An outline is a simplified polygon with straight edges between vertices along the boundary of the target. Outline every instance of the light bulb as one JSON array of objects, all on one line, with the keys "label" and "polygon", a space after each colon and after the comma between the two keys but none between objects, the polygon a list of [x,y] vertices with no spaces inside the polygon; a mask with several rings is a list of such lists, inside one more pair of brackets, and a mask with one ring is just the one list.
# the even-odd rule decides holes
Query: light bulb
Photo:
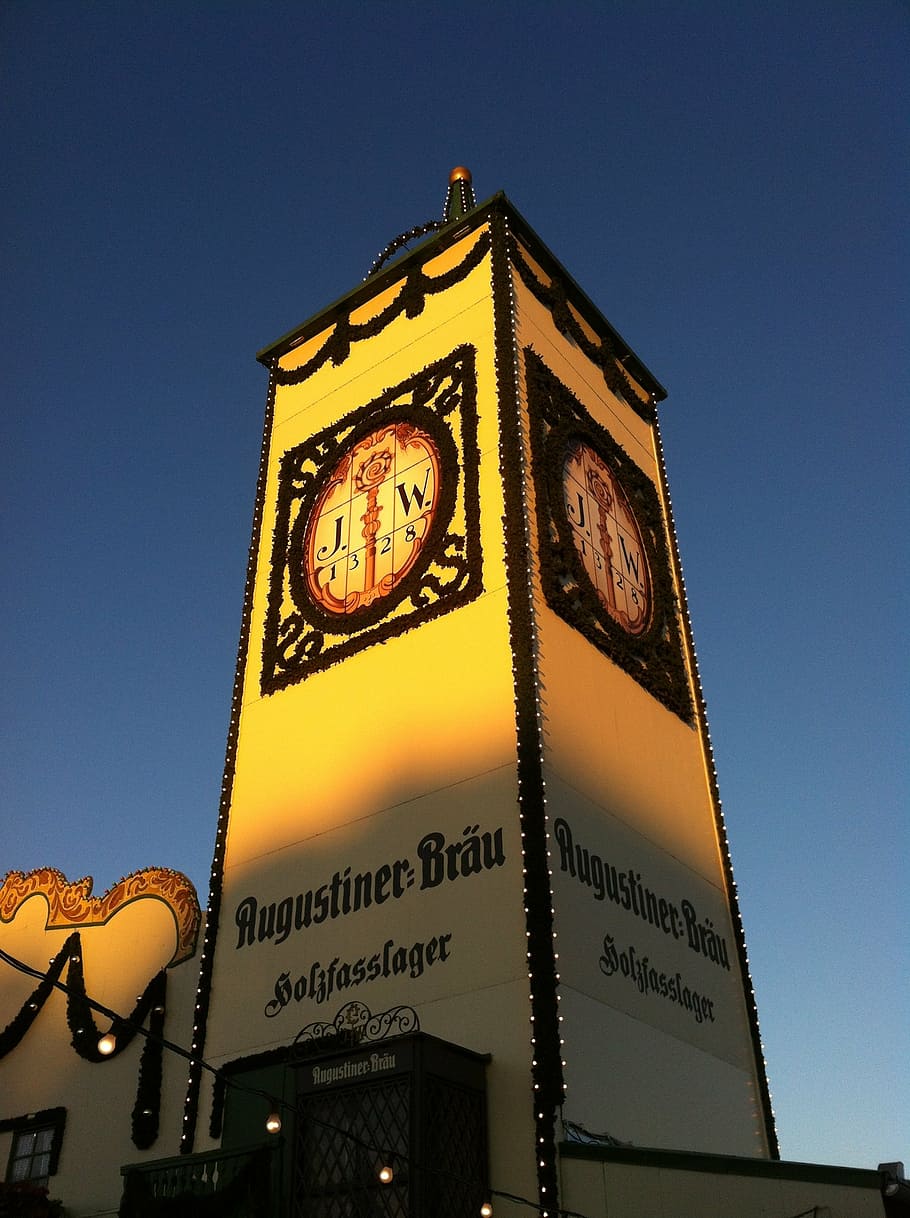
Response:
[{"label": "light bulb", "polygon": [[265,1125],[266,1131],[271,1134],[276,1134],[281,1131],[282,1123],[280,1115],[274,1108],[269,1114],[266,1120]]},{"label": "light bulb", "polygon": [[384,1184],[388,1184],[392,1182],[394,1174],[392,1167],[388,1165],[383,1165],[378,1172],[378,1179]]},{"label": "light bulb", "polygon": [[109,1032],[102,1036],[97,1043],[98,1052],[105,1056],[112,1054],[116,1048],[116,1038],[113,1033]]},{"label": "light bulb", "polygon": [[493,1210],[492,1204],[488,1201],[486,1201],[481,1205],[480,1212],[481,1218],[492,1218]]}]

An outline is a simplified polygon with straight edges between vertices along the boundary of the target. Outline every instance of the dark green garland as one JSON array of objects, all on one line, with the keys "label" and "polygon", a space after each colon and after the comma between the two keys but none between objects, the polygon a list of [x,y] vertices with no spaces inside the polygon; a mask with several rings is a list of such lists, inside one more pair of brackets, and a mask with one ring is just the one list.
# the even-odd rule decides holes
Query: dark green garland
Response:
[{"label": "dark green garland", "polygon": [[[658,496],[653,484],[603,427],[597,424],[531,348],[524,349],[535,478],[542,586],[551,608],[685,722],[693,724],[693,708],[681,642],[678,605],[673,586],[665,525]],[[650,624],[642,634],[633,637],[611,617],[597,595],[577,551],[565,509],[563,480],[565,458],[572,444],[579,441],[591,447],[614,473],[625,491],[640,526],[652,581],[653,606]]]},{"label": "dark green garland", "polygon": [[129,1017],[115,1019],[109,1031],[116,1039],[114,1051],[106,1055],[99,1052],[97,1043],[103,1034],[96,1025],[85,987],[80,933],[76,931],[71,934],[52,961],[43,979],[27,999],[14,1018],[0,1034],[0,1059],[12,1051],[21,1041],[54,989],[67,964],[67,1021],[73,1049],[86,1061],[99,1063],[114,1059],[129,1046],[148,1016],[150,1036],[145,1037],[140,1061],[136,1099],[132,1116],[132,1140],[139,1149],[146,1149],[156,1141],[158,1131],[162,1076],[162,1045],[167,977],[163,969],[148,983]]},{"label": "dark green garland", "polygon": [[[347,359],[352,343],[375,337],[402,313],[408,318],[415,318],[422,313],[427,296],[444,292],[465,278],[480,265],[490,248],[490,236],[484,233],[461,262],[447,272],[435,277],[425,275],[421,266],[416,266],[408,272],[404,287],[392,302],[375,317],[364,323],[351,323],[348,314],[337,319],[333,333],[316,354],[298,368],[287,370],[276,367],[276,381],[282,385],[295,385],[304,382],[329,360],[336,367]],[[439,252],[434,249],[433,257]]]},{"label": "dark green garland", "polygon": [[147,1149],[155,1143],[159,1132],[160,1102],[163,1077],[163,1038],[167,981],[167,974],[163,969],[150,983],[147,991],[151,1005],[148,1028],[150,1035],[145,1038],[140,1062],[136,1098],[132,1114],[132,1142],[140,1149]]},{"label": "dark green garland", "polygon": [[385,263],[392,259],[397,253],[411,242],[443,228],[447,224],[445,220],[435,219],[413,227],[394,238],[373,261],[367,273],[366,279],[370,278],[379,272]]},{"label": "dark green garland", "polygon": [[508,613],[513,669],[517,739],[517,771],[525,876],[525,906],[533,1027],[532,1098],[540,1208],[551,1210],[558,1206],[558,1179],[556,1167],[556,1116],[565,1098],[558,1016],[558,984],[553,938],[553,914],[548,861],[540,735],[536,703],[537,678],[532,657],[535,650],[532,593],[527,572],[530,562],[521,479],[522,459],[510,270],[508,261],[509,233],[503,214],[493,214],[493,295],[495,327],[495,358],[501,433],[500,470],[505,496],[504,530],[508,595]]},{"label": "dark green garland", "polygon": [[[303,366],[292,370],[280,369],[278,355],[262,356],[270,371],[244,593],[243,609],[234,680],[230,723],[227,737],[218,822],[195,1013],[196,1029],[192,1045],[196,1060],[191,1062],[185,1101],[180,1154],[193,1153],[202,1074],[200,1063],[204,1049],[211,994],[211,980],[222,900],[224,856],[235,771],[244,675],[248,656],[257,558],[260,546],[277,384],[295,385],[305,381],[330,359],[336,367],[346,358],[352,343],[375,336],[403,311],[409,318],[422,312],[425,296],[448,290],[479,266],[491,247],[490,236],[485,233],[458,266],[440,276],[409,275],[404,288],[391,305],[366,324],[352,325],[346,317],[335,324],[341,329]],[[469,541],[468,563],[472,579],[482,591],[482,568],[480,551],[479,460],[475,431],[471,446],[463,435],[463,455],[466,490],[464,507]],[[323,320],[312,331],[318,333]]]},{"label": "dark green garland", "polygon": [[190,1154],[194,1149],[208,1017],[212,990],[211,983],[223,895],[224,862],[237,755],[240,719],[245,672],[248,659],[257,562],[261,541],[276,390],[276,362],[270,365],[258,472],[245,581],[241,622],[236,660],[215,840],[195,1008],[192,1047],[193,1059],[190,1063],[184,1107],[184,1117],[179,1150],[182,1155]]},{"label": "dark green garland", "polygon": [[512,237],[510,244],[510,251],[516,269],[524,285],[551,313],[554,323],[560,332],[568,336],[591,362],[599,368],[610,391],[623,400],[646,422],[653,423],[655,416],[654,404],[650,401],[643,402],[631,381],[619,364],[615,345],[610,335],[604,335],[599,344],[591,341],[573,316],[560,277],[554,275],[549,286],[542,284],[522,258],[519,243]]},{"label": "dark green garland", "polygon": [[[369,644],[382,643],[477,597],[482,590],[476,395],[475,348],[465,344],[315,436],[285,453],[281,461],[266,622],[263,637],[261,692],[271,694],[343,660]],[[455,479],[442,477],[433,532],[418,562],[396,588],[394,594],[340,619],[328,614],[312,603],[292,558],[302,547],[302,532],[322,488],[323,471],[332,470],[345,449],[376,428],[396,422],[408,422],[430,434],[439,449],[443,470],[459,470],[458,450],[446,418],[460,408],[461,463],[466,531],[463,535],[448,529],[458,497]],[[286,573],[295,609],[282,619]],[[410,599],[411,609],[390,619],[390,610]],[[406,406],[399,401],[405,393],[412,398]],[[316,474],[306,471],[308,464],[317,466]]]},{"label": "dark green garland", "polygon": [[79,939],[78,933],[73,933],[66,941],[63,947],[53,959],[43,979],[25,1001],[16,1016],[0,1033],[0,1060],[16,1048],[26,1034],[58,982],[74,944],[78,947]]}]

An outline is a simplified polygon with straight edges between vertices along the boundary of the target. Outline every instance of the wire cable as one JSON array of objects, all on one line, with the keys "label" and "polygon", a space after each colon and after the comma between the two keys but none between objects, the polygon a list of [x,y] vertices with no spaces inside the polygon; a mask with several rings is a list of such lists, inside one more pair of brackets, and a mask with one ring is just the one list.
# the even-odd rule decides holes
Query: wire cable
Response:
[{"label": "wire cable", "polygon": [[[243,1083],[172,1041],[151,1031],[140,1024],[120,1015],[112,1009],[86,995],[84,999],[91,1009],[155,1042],[189,1062],[200,1067],[234,1091],[266,1100],[270,1106],[277,1106],[297,1117],[301,1116],[299,1106],[284,1099]],[[368,1143],[349,1131],[307,1113],[305,1119],[310,1122],[345,1138],[386,1163],[397,1161],[406,1164],[409,1170],[443,1177],[448,1180],[466,1186],[476,1184],[446,1172],[416,1164],[409,1156],[398,1151],[385,1150]],[[69,997],[72,991],[67,984],[50,978],[48,974],[27,964],[0,947],[0,959],[18,971],[40,981],[50,981],[51,986]],[[543,1210],[538,1203],[509,1192],[488,1188],[488,1195],[518,1204],[542,1214]],[[576,1211],[547,1206],[546,1212],[554,1218],[587,1218]]]}]

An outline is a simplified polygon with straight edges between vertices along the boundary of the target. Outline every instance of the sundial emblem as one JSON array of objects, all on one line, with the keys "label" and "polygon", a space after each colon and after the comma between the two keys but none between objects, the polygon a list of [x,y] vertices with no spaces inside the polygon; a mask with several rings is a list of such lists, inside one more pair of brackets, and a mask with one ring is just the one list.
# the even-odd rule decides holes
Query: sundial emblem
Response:
[{"label": "sundial emblem", "polygon": [[570,445],[563,471],[565,506],[576,551],[600,603],[612,619],[631,635],[640,635],[649,628],[652,611],[652,583],[640,527],[621,484],[607,463],[586,443],[579,441]]},{"label": "sundial emblem", "polygon": [[322,610],[337,616],[350,615],[391,595],[417,562],[434,526],[440,481],[440,458],[436,444],[430,434],[407,422],[399,421],[378,428],[349,447],[329,474],[308,517],[302,554],[307,593]]}]

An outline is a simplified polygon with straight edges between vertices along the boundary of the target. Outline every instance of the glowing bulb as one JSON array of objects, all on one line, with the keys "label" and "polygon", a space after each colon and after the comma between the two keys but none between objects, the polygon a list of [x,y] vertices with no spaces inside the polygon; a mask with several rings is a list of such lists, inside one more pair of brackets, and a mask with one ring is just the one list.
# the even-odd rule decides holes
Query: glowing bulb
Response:
[{"label": "glowing bulb", "polygon": [[480,1212],[481,1218],[492,1218],[493,1210],[492,1204],[488,1201],[486,1201],[481,1205]]},{"label": "glowing bulb", "polygon": [[394,1174],[392,1167],[388,1165],[383,1165],[378,1172],[378,1177],[381,1183],[388,1184],[392,1182]]},{"label": "glowing bulb", "polygon": [[101,1037],[97,1044],[98,1052],[105,1056],[112,1054],[116,1048],[116,1038],[113,1033],[109,1032]]},{"label": "glowing bulb", "polygon": [[276,1110],[272,1110],[267,1117],[265,1124],[266,1131],[271,1134],[276,1134],[281,1131],[282,1123],[280,1115]]}]

